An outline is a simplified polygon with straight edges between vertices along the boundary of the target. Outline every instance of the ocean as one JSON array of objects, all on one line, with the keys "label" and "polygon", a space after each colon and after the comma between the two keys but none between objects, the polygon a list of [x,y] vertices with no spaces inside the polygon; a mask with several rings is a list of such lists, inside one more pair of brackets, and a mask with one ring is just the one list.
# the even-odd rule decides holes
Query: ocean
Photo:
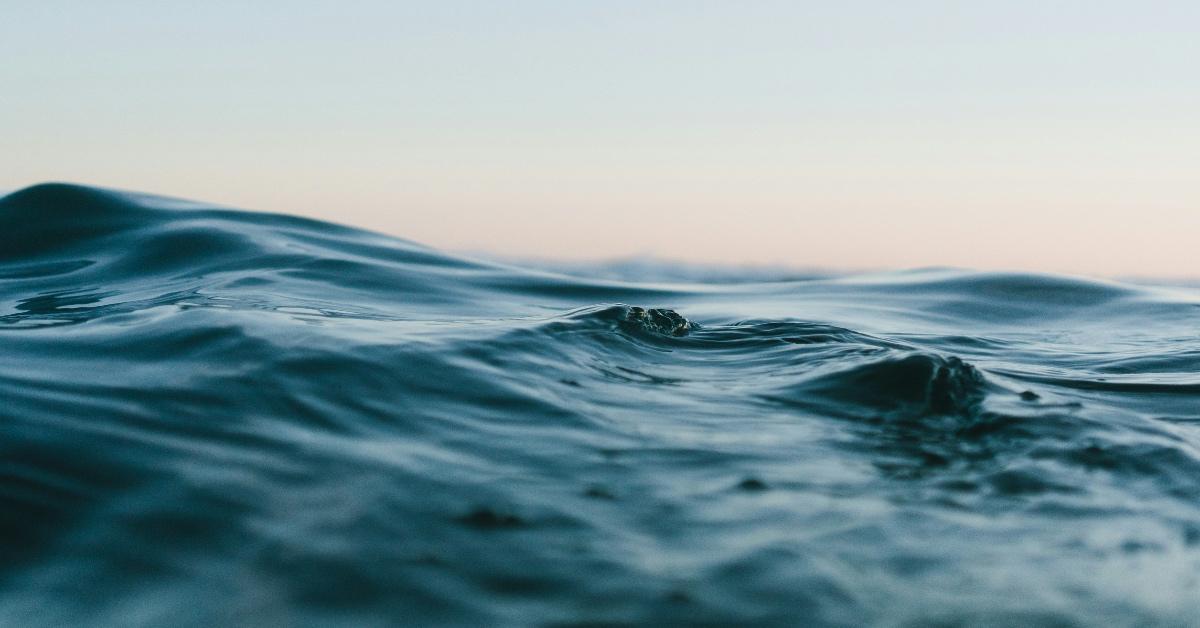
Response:
[{"label": "ocean", "polygon": [[313,220],[72,185],[46,183],[0,197],[0,626],[601,626],[610,625],[951,626],[1200,626],[1200,289],[1046,275],[939,269],[765,281],[638,265],[619,278],[576,264],[569,274],[454,256],[404,240]]}]

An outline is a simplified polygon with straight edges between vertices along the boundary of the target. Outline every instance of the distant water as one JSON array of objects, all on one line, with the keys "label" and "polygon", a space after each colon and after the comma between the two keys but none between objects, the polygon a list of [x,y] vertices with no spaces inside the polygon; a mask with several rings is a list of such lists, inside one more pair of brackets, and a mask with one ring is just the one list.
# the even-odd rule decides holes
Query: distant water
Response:
[{"label": "distant water", "polygon": [[595,280],[460,259],[406,241],[296,217],[220,210],[167,199],[63,185],[42,185],[0,198],[0,624],[16,626],[772,625],[995,626],[1197,625],[1200,621],[1200,290],[1149,288],[1057,276],[936,270],[801,281],[674,283],[645,264],[637,281]]}]

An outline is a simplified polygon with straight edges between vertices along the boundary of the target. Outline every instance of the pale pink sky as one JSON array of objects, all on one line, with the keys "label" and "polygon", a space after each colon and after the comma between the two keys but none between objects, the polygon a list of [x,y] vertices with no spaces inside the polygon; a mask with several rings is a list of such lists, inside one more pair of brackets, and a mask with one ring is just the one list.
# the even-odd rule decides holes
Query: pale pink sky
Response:
[{"label": "pale pink sky", "polygon": [[957,2],[741,3],[671,2],[361,3],[353,12],[322,2],[160,8],[142,3],[27,3],[0,26],[0,143],[0,190],[59,179],[194,198],[242,208],[294,213],[366,227],[444,248],[514,256],[584,259],[646,254],[685,260],[855,269],[948,265],[1109,275],[1198,276],[1200,270],[1200,74],[1195,71],[1200,12],[1195,3],[1028,2],[983,5]]}]

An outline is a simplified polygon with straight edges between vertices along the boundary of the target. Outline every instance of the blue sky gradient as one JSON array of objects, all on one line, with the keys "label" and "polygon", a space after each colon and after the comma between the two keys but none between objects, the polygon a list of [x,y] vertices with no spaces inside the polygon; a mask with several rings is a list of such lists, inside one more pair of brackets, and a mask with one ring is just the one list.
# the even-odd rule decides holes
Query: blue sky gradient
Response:
[{"label": "blue sky gradient", "polygon": [[1086,273],[1195,276],[1200,232],[1200,5],[1189,2],[436,2],[50,2],[6,4],[0,37],[0,189],[58,179],[192,197],[244,208],[291,212],[373,228],[448,249],[579,259],[644,254],[718,263],[770,263],[850,269],[947,265]]}]

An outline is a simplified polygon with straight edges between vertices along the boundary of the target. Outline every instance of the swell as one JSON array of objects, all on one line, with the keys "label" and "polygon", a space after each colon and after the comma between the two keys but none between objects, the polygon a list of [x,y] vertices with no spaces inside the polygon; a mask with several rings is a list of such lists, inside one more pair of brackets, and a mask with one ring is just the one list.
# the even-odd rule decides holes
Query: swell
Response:
[{"label": "swell", "polygon": [[[1200,306],[1200,300],[1188,293],[1057,276],[930,270],[874,276],[742,284],[677,284],[668,272],[659,284],[649,269],[643,282],[584,279],[455,257],[408,241],[303,218],[222,209],[174,199],[65,184],[41,184],[0,197],[0,280],[25,295],[76,292],[95,285],[123,292],[155,288],[161,293],[205,289],[224,294],[260,294],[280,285],[280,294],[315,298],[325,292],[362,305],[402,301],[422,306],[445,305],[438,314],[494,293],[501,304],[518,292],[563,307],[607,301],[673,300],[684,303],[699,301],[735,313],[741,300],[752,299],[771,311],[791,311],[802,298],[816,311],[869,325],[905,312],[916,323],[942,328],[962,323],[1004,325],[1071,319],[1083,327],[1096,322],[1095,311],[1105,308],[1104,321],[1149,315],[1169,316],[1182,331]],[[870,302],[848,309],[843,304],[855,299]],[[519,314],[513,307],[497,315]]]},{"label": "swell", "polygon": [[47,314],[111,297],[153,295],[219,295],[233,302],[260,300],[265,293],[279,297],[282,306],[308,306],[328,295],[331,309],[356,309],[368,317],[378,315],[381,304],[404,303],[443,314],[450,306],[474,303],[483,292],[524,293],[569,299],[588,294],[598,298],[667,293],[665,289],[560,277],[450,256],[407,241],[303,218],[219,209],[172,199],[63,184],[42,184],[0,198],[0,279],[0,296],[21,295],[20,299],[9,298],[9,321],[26,318],[31,311]]},{"label": "swell", "polygon": [[1195,376],[1197,295],[1068,277],[937,270],[799,281],[706,283],[676,270],[640,281],[596,280],[465,259],[380,235],[313,221],[76,186],[46,184],[0,198],[0,550],[0,617],[28,625],[295,624],[305,625],[754,624],[1188,624],[1198,613],[1193,578],[1200,555],[1200,435]]}]

